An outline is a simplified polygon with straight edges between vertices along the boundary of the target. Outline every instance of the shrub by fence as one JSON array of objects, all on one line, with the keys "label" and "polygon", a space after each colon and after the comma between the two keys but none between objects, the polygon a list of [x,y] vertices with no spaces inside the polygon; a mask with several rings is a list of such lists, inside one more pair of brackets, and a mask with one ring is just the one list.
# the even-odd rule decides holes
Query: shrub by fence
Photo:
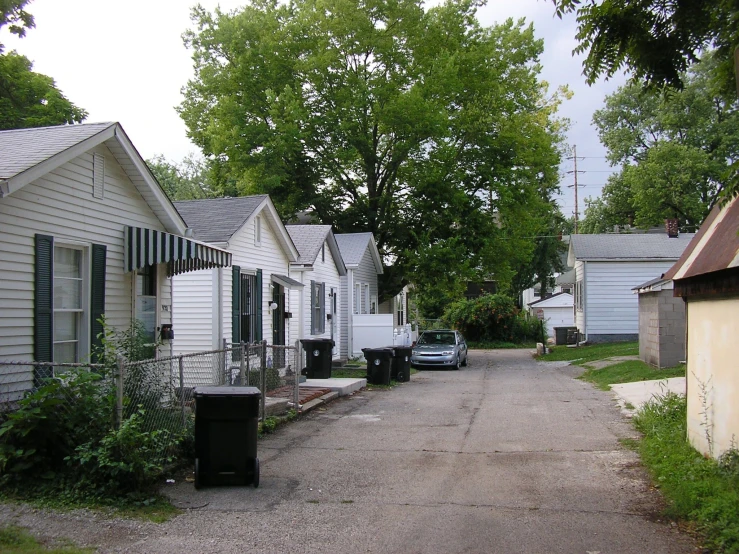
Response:
[{"label": "shrub by fence", "polygon": [[485,295],[475,299],[457,301],[447,309],[442,318],[445,324],[462,332],[469,341],[496,341],[511,342],[542,341],[543,333],[541,322],[518,309],[511,298],[501,294]]}]

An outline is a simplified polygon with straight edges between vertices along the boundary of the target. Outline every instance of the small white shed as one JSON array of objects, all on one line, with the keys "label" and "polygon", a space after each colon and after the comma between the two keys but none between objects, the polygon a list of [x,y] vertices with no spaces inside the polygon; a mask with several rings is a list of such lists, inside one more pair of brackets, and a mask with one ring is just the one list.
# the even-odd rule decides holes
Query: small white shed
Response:
[{"label": "small white shed", "polygon": [[529,304],[529,310],[531,314],[544,321],[548,336],[554,336],[554,327],[569,327],[574,326],[574,299],[572,295],[568,293],[557,293],[548,298]]}]

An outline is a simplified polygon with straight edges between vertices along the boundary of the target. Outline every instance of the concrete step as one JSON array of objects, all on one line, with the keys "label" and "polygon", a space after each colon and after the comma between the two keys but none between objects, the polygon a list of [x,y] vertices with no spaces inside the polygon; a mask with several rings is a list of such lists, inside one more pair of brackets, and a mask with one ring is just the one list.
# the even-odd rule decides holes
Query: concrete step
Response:
[{"label": "concrete step", "polygon": [[300,387],[318,387],[338,392],[339,396],[344,396],[349,395],[365,387],[366,387],[367,382],[365,378],[331,378],[327,379],[307,379],[304,383],[300,383]]}]

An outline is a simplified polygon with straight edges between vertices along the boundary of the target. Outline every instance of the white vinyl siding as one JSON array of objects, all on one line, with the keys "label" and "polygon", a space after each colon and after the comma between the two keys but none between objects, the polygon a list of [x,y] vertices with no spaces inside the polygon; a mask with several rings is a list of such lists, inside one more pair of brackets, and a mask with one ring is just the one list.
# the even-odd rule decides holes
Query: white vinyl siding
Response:
[{"label": "white vinyl siding", "polygon": [[[192,272],[174,277],[174,327],[175,337],[173,350],[176,354],[209,350],[222,347],[224,337],[230,345],[232,341],[232,267]],[[262,269],[262,338],[271,344],[273,340],[272,314],[268,307],[272,300],[273,293],[271,276],[275,274],[289,276],[289,262],[286,254],[277,238],[266,209],[253,214],[231,238],[228,244],[218,244],[233,254],[232,264],[241,268],[243,273],[256,273],[257,269]],[[286,290],[286,311],[293,311],[293,319],[297,321],[297,307],[291,308],[290,293]],[[292,345],[295,339],[288,322],[286,328],[286,344]],[[257,216],[259,220],[260,240],[256,240]]]},{"label": "white vinyl siding", "polygon": [[[0,237],[0,306],[0,360],[33,360],[34,274],[34,235],[38,233],[53,236],[57,244],[76,243],[87,245],[94,243],[107,246],[105,313],[108,324],[118,329],[127,328],[133,315],[131,273],[124,273],[124,226],[131,225],[166,230],[155,214],[105,145],[100,145],[0,200],[0,219],[2,226]],[[0,393],[9,390],[21,390],[30,386],[31,373],[28,367],[3,370],[7,374],[0,377]],[[105,198],[99,199],[93,197],[93,153],[103,156],[105,168]],[[166,271],[159,271],[164,303],[169,304],[169,288],[163,282]],[[7,375],[14,370],[16,375]]]},{"label": "white vinyl siding", "polygon": [[[355,308],[357,300],[360,304],[363,302],[364,288],[364,284],[369,284],[369,298],[377,298],[379,294],[378,289],[378,273],[368,244],[360,262],[356,267],[347,270],[348,275],[341,278],[342,286],[342,292],[346,290],[352,290],[351,298],[347,298],[343,305],[345,307],[341,311],[343,326],[341,332],[342,337],[341,348],[341,355],[347,357],[349,348],[348,341],[349,334],[353,331],[349,328],[351,319],[349,309],[354,313],[366,313],[361,310],[357,312]],[[360,285],[358,298],[356,285]],[[366,312],[369,313],[369,306]]]},{"label": "white vinyl siding", "polygon": [[[585,286],[584,291],[585,313],[588,335],[638,334],[638,296],[631,290],[636,286],[662,275],[673,265],[675,261],[655,262],[601,262],[589,261],[586,265]],[[577,312],[578,327],[581,312]],[[581,273],[577,272],[577,280],[581,279]]]}]

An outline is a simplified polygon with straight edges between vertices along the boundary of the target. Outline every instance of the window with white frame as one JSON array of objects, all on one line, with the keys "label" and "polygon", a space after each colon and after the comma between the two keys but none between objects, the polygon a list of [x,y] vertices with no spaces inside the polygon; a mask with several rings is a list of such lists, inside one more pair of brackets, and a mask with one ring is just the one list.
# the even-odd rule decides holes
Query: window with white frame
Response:
[{"label": "window with white frame", "polygon": [[84,353],[87,302],[85,300],[88,287],[85,268],[85,251],[80,247],[74,247],[62,245],[54,245],[53,281],[54,306],[53,315],[53,358],[55,362],[68,363],[79,362]]},{"label": "window with white frame", "polygon": [[261,216],[257,216],[254,223],[255,227],[254,232],[255,241],[255,245],[257,246],[261,245],[261,236],[262,232],[261,225]]},{"label": "window with white frame", "polygon": [[361,314],[361,286],[360,282],[355,284],[354,299],[354,314]]},{"label": "window with white frame", "polygon": [[370,287],[368,283],[365,283],[364,286],[363,310],[362,314],[363,313],[367,314],[370,313],[369,306],[370,308]]},{"label": "window with white frame", "polygon": [[583,295],[584,291],[583,282],[582,280],[578,280],[575,284],[575,305],[576,311],[581,312],[583,311],[583,301],[584,299]]},{"label": "window with white frame", "polygon": [[376,314],[377,312],[377,296],[375,295],[371,295],[370,298],[370,313],[372,314]]}]

